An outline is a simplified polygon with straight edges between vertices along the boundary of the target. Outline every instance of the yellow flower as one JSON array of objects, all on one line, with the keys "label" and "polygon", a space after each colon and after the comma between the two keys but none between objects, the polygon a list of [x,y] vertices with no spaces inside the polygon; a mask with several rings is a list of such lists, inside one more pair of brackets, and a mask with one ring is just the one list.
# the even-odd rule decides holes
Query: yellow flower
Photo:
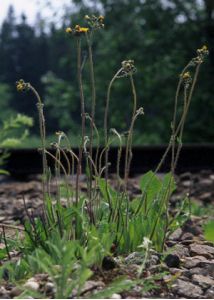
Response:
[{"label": "yellow flower", "polygon": [[190,78],[191,78],[190,72],[188,71],[189,72],[185,72],[182,76],[183,79],[186,80]]},{"label": "yellow flower", "polygon": [[71,27],[67,27],[65,31],[67,32],[65,33],[70,33],[68,34],[72,33],[72,28]]},{"label": "yellow flower", "polygon": [[81,27],[78,25],[76,25],[75,28],[76,33],[86,33],[90,30],[89,29],[88,27]]},{"label": "yellow flower", "polygon": [[16,85],[17,91],[22,91],[24,87],[23,86],[21,83],[19,83]]},{"label": "yellow flower", "polygon": [[22,92],[20,91],[24,91],[26,88],[26,84],[23,79],[20,79],[20,80],[16,82],[16,87],[17,91]]},{"label": "yellow flower", "polygon": [[89,30],[89,28],[85,27],[81,27],[80,30],[81,33],[87,33]]},{"label": "yellow flower", "polygon": [[81,27],[80,25],[76,25],[73,29],[71,27],[67,27],[65,31],[67,32],[65,33],[73,34],[74,36],[78,36],[82,34],[86,33],[90,30],[89,29],[88,27]]}]

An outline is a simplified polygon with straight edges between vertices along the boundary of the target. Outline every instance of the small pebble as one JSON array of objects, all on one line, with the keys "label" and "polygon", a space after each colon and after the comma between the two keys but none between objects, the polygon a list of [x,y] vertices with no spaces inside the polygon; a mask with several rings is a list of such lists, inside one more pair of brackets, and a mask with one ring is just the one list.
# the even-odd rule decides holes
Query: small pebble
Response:
[{"label": "small pebble", "polygon": [[112,299],[122,299],[121,295],[116,293],[112,294],[113,295],[109,298]]},{"label": "small pebble", "polygon": [[39,290],[39,283],[37,281],[36,282],[34,278],[30,278],[24,285],[25,288],[28,288],[32,290],[37,291]]},{"label": "small pebble", "polygon": [[14,287],[10,292],[11,299],[12,298],[19,296],[22,292],[18,287]]}]

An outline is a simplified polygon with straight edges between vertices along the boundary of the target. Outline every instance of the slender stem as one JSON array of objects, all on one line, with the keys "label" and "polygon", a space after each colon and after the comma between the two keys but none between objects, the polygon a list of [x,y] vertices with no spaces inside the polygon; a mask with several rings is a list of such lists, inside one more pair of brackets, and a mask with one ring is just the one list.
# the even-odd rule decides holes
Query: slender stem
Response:
[{"label": "slender stem", "polygon": [[126,147],[125,160],[124,180],[125,185],[125,189],[127,188],[127,184],[129,173],[130,166],[132,157],[132,140],[134,123],[135,119],[137,104],[137,98],[135,86],[134,82],[133,77],[134,76],[130,75],[130,80],[132,89],[133,97],[133,109],[131,122],[127,139]]},{"label": "slender stem", "polygon": [[[196,82],[197,82],[198,74],[199,74],[200,64],[199,64],[196,69],[196,70],[193,81],[187,101],[186,111],[184,112],[176,129],[174,135],[175,140],[177,136],[183,123],[186,119],[186,118],[190,104],[192,97]],[[170,141],[166,150],[160,162],[155,170],[155,173],[157,173],[165,160],[166,157],[170,149],[171,149],[172,143],[173,138],[171,137]]]},{"label": "slender stem", "polygon": [[[90,75],[91,85],[92,100],[91,103],[91,118],[92,122],[90,124],[90,132],[89,151],[90,157],[92,158],[93,137],[93,132],[94,128],[93,124],[94,124],[95,113],[96,99],[95,77],[94,72],[93,53],[92,50],[92,32],[89,36],[86,32],[86,38],[88,46],[89,60]],[[91,197],[92,179],[92,166],[91,162],[89,162],[90,172],[89,191],[89,200]]]},{"label": "slender stem", "polygon": [[7,253],[8,259],[11,260],[11,258],[8,246],[7,239],[5,233],[5,229],[3,225],[2,227],[3,237],[6,251]]},{"label": "slender stem", "polygon": [[180,134],[179,139],[180,141],[175,158],[174,166],[174,170],[176,168],[179,156],[182,146],[183,131],[184,129],[185,121],[189,108],[193,93],[197,79],[199,72],[200,65],[198,65],[196,70],[192,85],[190,91],[189,96],[187,96],[187,90],[185,87],[184,92],[184,112],[183,117],[180,123]]},{"label": "slender stem", "polygon": [[38,93],[32,85],[30,85],[30,88],[32,92],[33,92],[37,99],[38,103],[37,103],[39,115],[39,119],[40,133],[42,147],[43,161],[43,175],[45,175],[47,170],[47,163],[45,151],[45,147],[46,135],[45,121],[43,109],[44,105]]},{"label": "slender stem", "polygon": [[[199,74],[200,64],[198,64],[194,75],[193,82],[190,89],[189,95],[187,97],[187,89],[185,86],[184,93],[184,104],[183,113],[178,126],[177,127],[175,133],[175,137],[177,137],[179,133],[179,143],[179,144],[172,167],[172,173],[173,175],[177,164],[177,163],[182,146],[182,140],[184,127],[189,108],[191,101],[196,82],[197,82],[198,74]],[[167,233],[169,225],[169,202],[170,194],[168,194],[166,200],[166,224],[164,232],[164,236],[162,246],[162,251],[164,246]],[[171,185],[171,180],[172,182],[173,177],[171,177],[169,185]]]},{"label": "slender stem", "polygon": [[85,105],[83,89],[82,77],[81,64],[82,60],[81,59],[81,41],[80,37],[78,38],[77,39],[77,72],[79,88],[80,95],[81,115],[81,144],[79,148],[79,152],[77,168],[76,183],[76,204],[78,203],[79,195],[79,178],[81,174],[82,165],[83,149],[84,144],[85,128]]},{"label": "slender stem", "polygon": [[43,109],[44,105],[38,93],[35,88],[31,85],[29,85],[30,89],[33,93],[35,96],[37,100],[37,105],[39,117],[39,124],[41,141],[42,151],[43,172],[42,181],[43,200],[44,212],[46,211],[45,208],[45,201],[46,191],[49,192],[48,181],[46,181],[48,172],[47,160],[45,150],[46,152],[46,134],[45,119]]},{"label": "slender stem", "polygon": [[182,76],[189,67],[190,65],[190,63],[188,63],[182,71],[180,75],[180,78],[177,87],[175,96],[174,107],[173,117],[172,126],[172,150],[171,165],[171,169],[172,171],[173,167],[175,156],[175,133],[176,121],[177,115],[178,99],[182,83]]},{"label": "slender stem", "polygon": [[[51,157],[59,167],[60,168],[63,170],[63,172],[65,176],[66,185],[69,186],[68,179],[68,175],[65,168],[64,167],[60,160],[60,156],[58,159],[58,157],[53,155],[47,150],[44,152]],[[60,153],[60,151],[61,150],[57,149],[58,153]],[[60,170],[59,168],[59,173],[60,171]]]},{"label": "slender stem", "polygon": [[[173,142],[173,140],[176,140],[176,138],[185,122],[189,108],[191,101],[193,93],[197,80],[199,72],[200,66],[202,64],[198,64],[194,75],[193,82],[191,86],[190,92],[187,98],[186,103],[185,110],[184,110],[179,123],[175,131],[174,130],[174,135],[173,137],[171,136],[170,140],[166,149],[159,163],[153,173],[153,174],[148,181],[146,185],[145,190],[147,189],[155,175],[160,169],[164,162],[172,146]],[[181,149],[180,148],[176,159],[176,163],[174,163],[171,167],[174,173],[175,170],[175,167],[177,163],[178,157],[179,154]],[[141,201],[136,211],[139,212],[140,208],[142,205],[142,201]],[[143,192],[142,197],[143,200],[145,192]]]},{"label": "slender stem", "polygon": [[93,167],[92,160],[93,160],[92,156],[93,140],[93,131],[94,127],[93,125],[95,116],[96,96],[95,82],[94,69],[93,59],[92,46],[92,37],[93,31],[89,32],[91,33],[86,33],[86,38],[88,47],[89,59],[90,78],[91,82],[91,92],[92,96],[91,107],[91,118],[92,122],[90,122],[90,130],[89,149],[89,157],[90,157],[89,161],[87,156],[87,161],[89,168],[89,172],[88,189],[89,205],[92,216],[93,214],[92,209],[93,211],[92,198],[92,185]]},{"label": "slender stem", "polygon": [[[104,118],[104,135],[105,147],[107,146],[109,137],[108,130],[108,120],[109,106],[111,90],[112,86],[114,82],[117,78],[118,74],[121,72],[122,68],[118,70],[111,80],[108,87],[107,94],[105,109]],[[107,182],[108,176],[108,149],[107,147],[105,154],[105,168],[106,166],[105,173],[105,178]]]}]

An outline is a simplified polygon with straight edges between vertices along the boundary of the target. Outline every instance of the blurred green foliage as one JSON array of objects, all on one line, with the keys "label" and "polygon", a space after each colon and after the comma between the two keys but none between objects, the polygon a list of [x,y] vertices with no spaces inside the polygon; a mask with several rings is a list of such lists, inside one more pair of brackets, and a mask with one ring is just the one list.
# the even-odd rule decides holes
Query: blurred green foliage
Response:
[{"label": "blurred green foliage", "polygon": [[[213,126],[214,103],[213,99],[214,89],[213,81],[214,65],[214,2],[210,0],[197,1],[169,0],[165,1],[161,0],[102,0],[95,1],[74,0],[72,6],[66,10],[60,29],[53,23],[47,23],[39,17],[35,28],[29,25],[24,15],[20,21],[16,22],[14,11],[11,7],[1,28],[0,35],[0,102],[4,111],[17,110],[28,114],[34,117],[37,125],[35,105],[30,95],[26,94],[24,98],[16,93],[13,83],[21,77],[35,85],[47,104],[45,110],[47,127],[50,134],[59,129],[77,135],[80,122],[80,108],[78,86],[76,78],[76,52],[74,39],[67,37],[64,28],[78,24],[84,25],[84,14],[103,14],[105,18],[105,30],[97,32],[94,41],[94,54],[97,95],[96,122],[99,128],[103,128],[103,113],[107,86],[113,75],[118,69],[123,59],[134,59],[138,70],[135,76],[139,105],[144,107],[145,116],[137,121],[134,142],[138,144],[167,142],[169,137],[173,106],[173,100],[179,74],[184,66],[195,54],[196,49],[206,44],[210,51],[210,55],[206,63],[202,68],[187,125],[184,141],[189,143],[204,142],[212,142],[214,137]],[[110,106],[110,126],[120,130],[126,130],[130,120],[132,100],[129,83],[125,78],[116,82],[113,88]],[[91,98],[89,73],[84,67],[83,74],[87,113],[89,112]],[[86,45],[83,45],[83,57],[87,66],[88,62]],[[37,126],[34,127],[33,134],[37,133]]]},{"label": "blurred green foliage", "polygon": [[213,242],[214,244],[214,220],[210,220],[206,225],[205,223],[204,230],[205,238],[209,241]]}]

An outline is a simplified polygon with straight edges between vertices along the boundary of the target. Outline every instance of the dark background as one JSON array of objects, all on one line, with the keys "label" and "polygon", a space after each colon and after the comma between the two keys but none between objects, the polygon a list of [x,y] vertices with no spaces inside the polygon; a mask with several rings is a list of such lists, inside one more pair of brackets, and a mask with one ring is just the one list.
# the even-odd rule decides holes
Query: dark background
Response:
[{"label": "dark background", "polygon": [[[138,72],[134,75],[137,88],[138,100],[138,106],[144,106],[145,115],[137,121],[134,139],[135,145],[166,143],[170,135],[170,123],[172,119],[174,96],[179,75],[182,69],[192,57],[196,56],[196,49],[205,44],[209,47],[210,55],[202,66],[199,78],[193,99],[184,136],[184,143],[213,143],[214,132],[213,128],[214,104],[214,0],[195,1],[171,0],[166,1],[156,0],[109,0],[87,1],[72,1],[71,7],[64,16],[60,28],[53,23],[48,23],[38,15],[35,28],[28,24],[27,16],[23,15],[20,21],[15,18],[16,13],[11,6],[0,30],[0,120],[4,119],[18,111],[33,117],[36,125],[31,129],[31,136],[27,141],[25,146],[33,146],[32,138],[39,133],[35,101],[31,94],[16,93],[15,81],[22,78],[37,88],[45,103],[46,124],[49,135],[53,135],[56,130],[63,130],[73,137],[75,144],[80,126],[80,108],[78,86],[76,76],[76,56],[75,39],[65,34],[66,26],[84,25],[84,14],[101,14],[105,16],[105,29],[96,32],[94,43],[94,54],[97,94],[96,121],[98,127],[102,129],[104,107],[107,87],[113,75],[120,67],[121,62],[125,59],[134,59]],[[117,80],[113,88],[110,106],[110,126],[120,131],[127,130],[130,120],[132,105],[132,98],[130,90],[130,84],[127,78]],[[83,44],[83,57],[87,58],[83,72],[86,107],[89,110],[91,98],[88,68],[87,49]]]}]

